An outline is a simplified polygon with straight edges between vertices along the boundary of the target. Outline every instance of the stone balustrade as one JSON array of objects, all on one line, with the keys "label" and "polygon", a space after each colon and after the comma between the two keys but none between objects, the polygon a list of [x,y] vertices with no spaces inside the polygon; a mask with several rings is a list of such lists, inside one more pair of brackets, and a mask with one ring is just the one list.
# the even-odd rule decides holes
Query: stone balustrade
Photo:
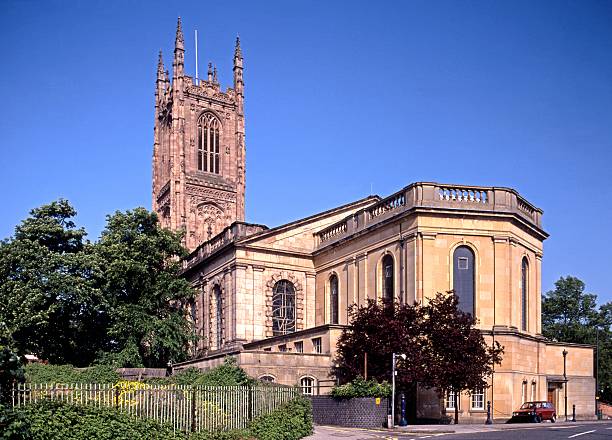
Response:
[{"label": "stone balustrade", "polygon": [[260,225],[249,224],[241,222],[236,222],[227,227],[220,233],[200,245],[187,257],[182,261],[183,269],[184,271],[194,265],[198,262],[207,257],[226,245],[237,240],[237,239],[249,236],[267,229],[267,227]]},{"label": "stone balustrade", "polygon": [[406,200],[405,194],[404,190],[403,190],[384,199],[380,202],[376,204],[372,207],[367,209],[370,219],[373,219],[377,217],[390,211],[398,209],[405,206]]},{"label": "stone balustrade", "polygon": [[322,241],[326,241],[331,239],[336,236],[345,233],[347,230],[347,221],[346,219],[342,221],[334,224],[327,228],[326,228],[319,232],[319,235]]},{"label": "stone balustrade", "polygon": [[361,210],[342,220],[329,226],[315,234],[319,248],[403,212],[419,208],[442,210],[461,210],[470,212],[494,212],[514,214],[541,230],[542,211],[531,204],[511,188],[456,185],[449,185],[430,182],[419,182],[410,185],[370,206]]},{"label": "stone balustrade", "polygon": [[485,191],[478,189],[458,188],[452,187],[440,187],[438,190],[440,200],[464,202],[469,203],[487,203],[488,195],[487,191]]}]

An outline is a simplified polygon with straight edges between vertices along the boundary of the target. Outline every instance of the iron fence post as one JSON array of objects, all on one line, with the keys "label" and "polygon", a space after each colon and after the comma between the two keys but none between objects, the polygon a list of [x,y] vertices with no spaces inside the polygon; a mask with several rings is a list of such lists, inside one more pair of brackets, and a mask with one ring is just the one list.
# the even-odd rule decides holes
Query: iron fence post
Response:
[{"label": "iron fence post", "polygon": [[196,393],[195,386],[192,386],[191,391],[191,412],[190,416],[191,426],[191,432],[195,432],[196,430]]}]

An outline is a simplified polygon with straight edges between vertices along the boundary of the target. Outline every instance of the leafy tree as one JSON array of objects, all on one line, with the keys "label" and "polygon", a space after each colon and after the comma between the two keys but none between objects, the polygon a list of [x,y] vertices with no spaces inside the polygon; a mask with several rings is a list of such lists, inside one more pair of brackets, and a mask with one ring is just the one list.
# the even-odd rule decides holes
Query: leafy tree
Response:
[{"label": "leafy tree", "polygon": [[545,336],[558,341],[587,343],[591,340],[592,328],[599,322],[599,314],[597,310],[596,295],[584,292],[585,286],[583,282],[577,278],[569,276],[555,281],[555,289],[544,296],[542,304],[542,329]]},{"label": "leafy tree", "polygon": [[76,226],[73,219],[77,211],[65,200],[59,200],[32,210],[29,217],[16,227],[14,237],[0,242],[0,337],[6,337],[19,354],[32,353],[55,364],[89,365],[97,360],[119,366],[158,366],[185,358],[186,348],[194,333],[181,308],[194,294],[188,283],[180,275],[180,258],[185,252],[178,235],[160,227],[156,215],[142,208],[109,216],[107,226],[98,243],[87,243],[85,230]]},{"label": "leafy tree", "polygon": [[29,217],[16,227],[14,237],[0,242],[0,319],[3,336],[11,340],[10,344],[20,352],[29,352],[51,361],[61,363],[70,362],[80,365],[88,364],[95,356],[96,345],[91,343],[101,339],[104,327],[102,300],[99,293],[91,283],[91,274],[96,268],[89,244],[84,241],[86,234],[82,228],[77,228],[72,219],[77,213],[66,200],[59,200],[32,210]]},{"label": "leafy tree", "polygon": [[119,212],[107,217],[107,225],[93,251],[102,269],[96,273],[96,283],[103,294],[109,310],[108,349],[102,356],[102,360],[126,367],[159,366],[185,359],[188,345],[192,342],[194,332],[183,311],[184,304],[193,297],[194,293],[187,280],[180,276],[180,257],[185,254],[180,235],[159,226],[157,215],[142,208],[131,211]]},{"label": "leafy tree", "polygon": [[[414,393],[417,382],[424,386],[435,388],[441,393],[450,389],[458,391],[487,387],[486,378],[491,374],[494,363],[501,363],[502,347],[498,344],[492,347],[488,346],[479,330],[475,329],[476,321],[471,315],[457,309],[457,297],[449,291],[445,294],[439,293],[425,305],[378,303],[370,300],[365,306],[353,305],[350,310],[351,323],[339,337],[335,373],[342,382],[353,380],[363,373],[365,352],[368,360],[368,378],[384,381],[391,377],[392,353],[405,354],[407,359],[398,361],[396,383],[399,388]],[[458,412],[454,420],[458,422]]]},{"label": "leafy tree", "polygon": [[543,297],[542,306],[542,334],[550,339],[563,342],[568,342],[594,345],[599,341],[599,369],[600,395],[603,400],[612,401],[612,301],[597,307],[597,295],[585,292],[585,284],[580,279],[570,276],[560,278],[555,283],[555,289],[546,293]]},{"label": "leafy tree", "polygon": [[[428,372],[427,384],[441,392],[452,390],[458,394],[466,390],[484,389],[488,386],[486,379],[492,375],[494,364],[501,364],[503,351],[503,347],[497,342],[492,346],[487,345],[480,331],[475,328],[477,321],[473,316],[458,309],[458,298],[451,291],[446,294],[438,293],[424,308],[425,315],[423,331],[426,335],[426,349],[430,363],[427,368]],[[458,424],[458,405],[455,405],[455,424]]]},{"label": "leafy tree", "polygon": [[337,344],[338,350],[334,373],[343,384],[364,375],[365,356],[367,352],[367,377],[382,382],[391,378],[392,360],[392,352],[407,354],[407,360],[401,364],[401,373],[396,378],[398,385],[407,388],[418,382],[425,381],[427,362],[424,338],[422,331],[423,311],[421,307],[414,305],[391,303],[382,303],[369,300],[365,306],[352,305],[349,311],[351,325],[343,330]]}]

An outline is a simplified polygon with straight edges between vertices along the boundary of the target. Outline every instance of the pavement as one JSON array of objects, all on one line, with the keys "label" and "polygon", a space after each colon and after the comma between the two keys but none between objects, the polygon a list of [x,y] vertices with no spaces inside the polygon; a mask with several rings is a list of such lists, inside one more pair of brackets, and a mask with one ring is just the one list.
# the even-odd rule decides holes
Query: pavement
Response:
[{"label": "pavement", "polygon": [[418,425],[392,429],[367,429],[326,426],[315,426],[315,433],[306,440],[413,440],[427,438],[447,438],[451,440],[552,440],[561,439],[594,440],[612,440],[612,421],[593,421],[569,423],[565,422],[533,424],[505,424],[483,425],[470,424],[460,425]]}]

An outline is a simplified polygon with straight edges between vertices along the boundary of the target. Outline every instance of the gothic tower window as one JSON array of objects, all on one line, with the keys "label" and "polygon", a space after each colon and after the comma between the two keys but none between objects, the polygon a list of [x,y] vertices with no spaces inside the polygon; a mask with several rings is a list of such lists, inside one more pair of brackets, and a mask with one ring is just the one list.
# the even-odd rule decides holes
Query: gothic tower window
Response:
[{"label": "gothic tower window", "polygon": [[529,271],[527,258],[523,258],[522,262],[521,273],[521,328],[523,331],[527,331],[528,305],[528,269]]},{"label": "gothic tower window", "polygon": [[197,154],[198,170],[218,174],[220,173],[220,147],[219,143],[220,133],[220,122],[212,113],[206,113],[200,117],[198,124],[198,137]]},{"label": "gothic tower window", "polygon": [[295,312],[296,306],[295,302],[296,296],[294,285],[289,281],[285,280],[279,280],[274,286],[272,300],[272,326],[273,336],[282,335],[294,332],[296,327],[295,316]]},{"label": "gothic tower window", "polygon": [[219,349],[222,347],[223,341],[223,304],[222,293],[220,288],[218,285],[213,288],[213,295],[215,300],[216,322],[216,348]]},{"label": "gothic tower window", "polygon": [[474,304],[475,306],[475,270],[474,265],[475,259],[474,252],[467,246],[460,246],[454,251],[453,258],[453,289],[455,294],[458,298],[458,307],[461,311],[475,315]]},{"label": "gothic tower window", "polygon": [[382,262],[382,287],[383,299],[387,301],[393,301],[394,297],[394,266],[393,257],[388,254],[383,257]]},{"label": "gothic tower window", "polygon": [[338,324],[339,310],[339,303],[338,282],[338,278],[335,274],[330,277],[330,320],[331,324]]}]

